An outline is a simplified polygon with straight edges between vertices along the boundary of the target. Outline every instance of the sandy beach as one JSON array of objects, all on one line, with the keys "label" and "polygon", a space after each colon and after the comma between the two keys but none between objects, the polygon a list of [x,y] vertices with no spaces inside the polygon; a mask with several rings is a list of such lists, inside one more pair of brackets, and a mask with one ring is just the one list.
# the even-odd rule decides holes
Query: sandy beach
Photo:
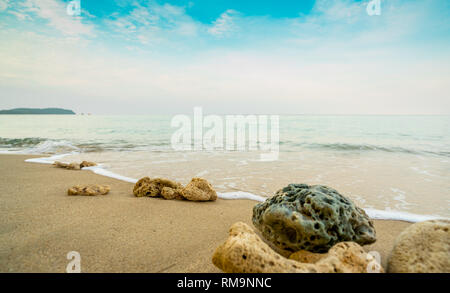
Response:
[{"label": "sandy beach", "polygon": [[[251,225],[252,208],[257,202],[246,200],[222,200],[200,203],[184,201],[173,201],[151,198],[137,198],[132,194],[133,184],[97,175],[89,171],[75,171],[60,169],[48,165],[23,162],[32,156],[19,155],[0,155],[0,210],[0,272],[64,272],[68,261],[65,257],[69,251],[78,251],[81,256],[81,272],[221,272],[211,263],[211,257],[216,247],[227,238],[229,227],[238,220]],[[386,265],[387,257],[398,234],[411,223],[396,221],[374,220],[377,233],[377,243],[363,247],[368,251],[378,251],[381,256],[382,266]],[[74,185],[91,183],[111,185],[111,191],[108,195],[91,197],[67,196],[67,189]]]}]

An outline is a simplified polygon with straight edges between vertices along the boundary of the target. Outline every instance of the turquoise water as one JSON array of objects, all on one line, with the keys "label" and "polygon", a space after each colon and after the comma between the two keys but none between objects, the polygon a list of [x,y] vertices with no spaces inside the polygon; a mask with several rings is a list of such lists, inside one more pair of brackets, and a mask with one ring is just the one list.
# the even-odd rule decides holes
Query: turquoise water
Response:
[{"label": "turquoise water", "polygon": [[71,153],[63,161],[91,160],[99,163],[108,171],[133,178],[140,178],[144,176],[172,178],[186,184],[194,176],[205,177],[219,192],[242,191],[266,197],[289,183],[321,184],[331,186],[352,199],[363,208],[450,217],[450,116],[281,116],[279,122],[280,153],[278,160],[265,162],[260,160],[260,151],[175,151],[170,144],[171,137],[177,128],[170,127],[172,116],[104,116],[0,115],[0,153],[63,154]]},{"label": "turquoise water", "polygon": [[[285,152],[312,149],[341,152],[393,152],[440,156],[445,157],[450,156],[450,116],[280,116],[280,150]],[[95,116],[17,115],[2,115],[0,119],[0,148],[4,150],[22,150],[27,149],[32,152],[33,147],[44,146],[41,150],[47,153],[61,152],[66,142],[67,150],[76,149],[85,152],[105,151],[142,150],[171,151],[170,139],[175,129],[170,124],[172,116]]]}]

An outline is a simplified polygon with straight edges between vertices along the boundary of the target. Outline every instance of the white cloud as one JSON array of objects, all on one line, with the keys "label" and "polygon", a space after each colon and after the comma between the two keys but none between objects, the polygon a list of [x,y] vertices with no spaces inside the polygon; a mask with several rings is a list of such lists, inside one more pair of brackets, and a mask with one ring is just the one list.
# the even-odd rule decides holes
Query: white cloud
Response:
[{"label": "white cloud", "polygon": [[125,15],[115,16],[106,22],[116,33],[122,34],[131,40],[136,40],[144,44],[159,44],[177,37],[195,36],[199,29],[199,24],[186,14],[184,8],[168,4],[160,5],[155,2],[149,2],[145,5],[134,3],[135,7],[129,14]]},{"label": "white cloud", "polygon": [[218,36],[223,36],[230,33],[235,30],[236,30],[236,26],[234,20],[234,18],[237,13],[236,11],[229,9],[223,13],[214,21],[212,26],[207,30],[211,35]]},{"label": "white cloud", "polygon": [[196,37],[200,38],[213,36],[222,38],[228,36],[237,31],[238,26],[236,23],[238,12],[230,9],[221,14],[212,24],[205,24],[195,20],[187,14],[185,7],[166,4],[161,5],[153,1],[149,1],[144,4],[134,3],[134,8],[126,15],[115,15],[109,20],[105,22],[117,33],[123,34],[128,40],[136,40],[146,45],[177,43],[177,38]]},{"label": "white cloud", "polygon": [[0,86],[4,94],[6,89],[17,89],[21,94],[16,97],[15,102],[23,101],[23,105],[40,98],[42,103],[55,100],[82,112],[94,111],[91,107],[98,107],[107,113],[120,113],[173,112],[190,111],[194,105],[201,105],[210,111],[221,113],[233,112],[270,113],[309,113],[408,114],[421,113],[442,114],[449,108],[450,76],[450,58],[412,62],[407,53],[402,59],[394,51],[380,58],[372,52],[355,54],[349,58],[348,54],[341,57],[323,51],[306,53],[301,57],[289,49],[274,52],[247,50],[224,50],[205,52],[191,59],[173,56],[157,57],[135,50],[129,55],[119,55],[75,42],[47,37],[30,33],[0,48]]},{"label": "white cloud", "polygon": [[94,36],[93,27],[94,26],[83,23],[81,17],[68,15],[66,9],[66,3],[55,0],[26,0],[21,4],[23,12],[32,13],[43,19],[47,20],[49,25],[65,35],[72,36],[79,36],[83,35]]},{"label": "white cloud", "polygon": [[31,18],[28,14],[12,10],[7,12],[11,13],[10,14],[14,15],[17,19],[22,20],[22,21],[27,19],[31,19]]}]

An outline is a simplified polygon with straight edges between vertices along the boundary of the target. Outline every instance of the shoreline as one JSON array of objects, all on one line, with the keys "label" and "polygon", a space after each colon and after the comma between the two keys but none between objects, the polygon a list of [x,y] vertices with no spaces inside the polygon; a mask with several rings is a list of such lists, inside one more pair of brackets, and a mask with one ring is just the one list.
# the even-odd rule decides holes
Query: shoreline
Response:
[{"label": "shoreline", "polygon": [[[382,210],[370,208],[362,208],[368,215],[372,219],[385,220],[404,221],[412,223],[436,219],[446,218],[434,215],[429,215],[417,214],[393,210]],[[244,200],[250,200],[258,202],[263,202],[268,198],[244,191],[234,191],[232,192],[217,192],[219,198],[229,200],[243,199]],[[97,166],[83,168],[84,171],[91,171],[95,174],[135,184],[138,180],[137,178],[131,178],[106,170],[101,164]],[[46,156],[40,155],[33,155],[33,158],[26,159],[25,162],[31,163],[48,164],[52,164],[56,160],[72,155],[74,153],[65,153],[67,154],[50,155]],[[22,154],[14,154],[18,156]],[[1,152],[0,155],[4,155]],[[67,161],[66,163],[71,163]]]},{"label": "shoreline", "polygon": [[[2,198],[1,212],[0,259],[0,272],[64,272],[68,262],[66,256],[69,251],[78,251],[81,256],[81,272],[221,272],[211,262],[212,253],[228,236],[228,230],[233,223],[241,221],[253,227],[251,222],[252,210],[255,202],[248,200],[227,200],[219,199],[215,202],[200,203],[184,201],[172,201],[150,198],[136,198],[132,193],[133,184],[87,172],[65,170],[42,164],[26,164],[25,159],[38,156],[22,155],[0,155],[0,161],[3,167],[0,171],[0,194]],[[396,236],[411,224],[403,221],[381,220],[373,220],[379,238],[374,244],[363,247],[367,251],[378,251],[381,257],[381,262],[384,267]],[[90,183],[107,184],[111,186],[111,191],[108,195],[93,197],[67,197],[67,188],[73,185]]]}]

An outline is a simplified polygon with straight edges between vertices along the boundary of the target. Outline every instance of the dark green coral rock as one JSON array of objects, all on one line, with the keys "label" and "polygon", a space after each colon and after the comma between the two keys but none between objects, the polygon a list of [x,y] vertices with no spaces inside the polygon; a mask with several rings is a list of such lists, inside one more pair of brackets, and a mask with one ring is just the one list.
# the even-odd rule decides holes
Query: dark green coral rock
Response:
[{"label": "dark green coral rock", "polygon": [[349,199],[343,196],[333,189],[322,185],[290,184],[277,192],[274,196],[259,204],[253,208],[253,223],[261,232],[265,238],[279,248],[290,251],[307,250],[313,252],[327,252],[335,243],[346,241],[352,241],[362,245],[369,244],[376,241],[376,234],[373,223],[362,209],[358,207]]}]

